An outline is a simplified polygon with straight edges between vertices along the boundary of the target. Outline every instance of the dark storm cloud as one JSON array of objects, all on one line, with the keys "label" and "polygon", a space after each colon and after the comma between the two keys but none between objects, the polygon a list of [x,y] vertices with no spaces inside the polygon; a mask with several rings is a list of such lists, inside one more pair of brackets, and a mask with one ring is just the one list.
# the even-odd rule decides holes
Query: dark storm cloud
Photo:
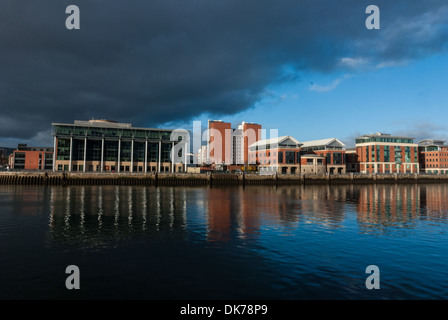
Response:
[{"label": "dark storm cloud", "polygon": [[[0,5],[0,138],[14,137],[28,139],[48,130],[51,122],[67,121],[71,122],[75,119],[106,118],[142,125],[154,126],[167,121],[185,120],[205,112],[212,114],[232,114],[250,107],[259,99],[265,87],[273,82],[291,80],[291,74],[281,74],[285,65],[299,73],[307,70],[331,72],[338,68],[350,68],[379,65],[409,60],[446,49],[448,32],[445,24],[447,12],[446,1],[411,1],[407,0],[375,1],[381,10],[381,30],[370,31],[365,28],[365,9],[370,2],[355,0],[326,0],[316,1],[284,0],[138,0],[131,1],[95,0],[82,1],[31,0],[3,0]],[[65,8],[73,3],[80,7],[81,14],[81,29],[68,31],[65,27]]]}]

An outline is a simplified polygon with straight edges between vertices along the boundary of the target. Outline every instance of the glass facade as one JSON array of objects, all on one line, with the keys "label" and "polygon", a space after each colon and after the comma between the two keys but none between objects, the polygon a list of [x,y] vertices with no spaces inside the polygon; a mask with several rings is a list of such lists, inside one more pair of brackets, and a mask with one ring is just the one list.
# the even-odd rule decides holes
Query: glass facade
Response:
[{"label": "glass facade", "polygon": [[295,161],[295,152],[293,151],[285,151],[285,160],[286,164],[293,164],[295,163],[294,159]]},{"label": "glass facade", "polygon": [[343,162],[343,158],[342,153],[339,153],[335,152],[337,153],[333,153],[333,164],[336,165],[342,165],[344,161]]},{"label": "glass facade", "polygon": [[161,140],[170,141],[171,130],[152,129],[136,128],[128,127],[130,128],[113,127],[109,128],[90,126],[92,127],[85,126],[56,124],[53,127],[53,134],[57,137],[61,138],[65,137],[82,138],[109,138],[113,140],[123,139],[146,140]]},{"label": "glass facade", "polygon": [[[103,126],[97,124],[89,126],[87,121],[75,122],[75,124],[53,124],[53,134],[56,139],[57,156],[56,161],[78,161],[78,163],[73,163],[70,168],[73,171],[100,171],[104,170],[113,171],[136,171],[140,172],[146,169],[140,164],[146,160],[148,163],[147,171],[156,171],[157,166],[149,166],[150,162],[163,162],[167,163],[171,162],[171,154],[173,143],[170,139],[172,130],[138,128],[134,128],[129,124],[107,123]],[[56,163],[56,170],[69,170],[69,166],[65,163]],[[98,162],[103,161],[104,168],[95,163],[79,163],[84,161],[89,162],[93,161]],[[161,167],[161,171],[171,172],[171,166],[167,167],[166,165]],[[105,164],[105,162],[118,162],[119,159],[122,164],[118,167],[118,163],[114,164]],[[184,140],[180,136],[178,140]],[[125,163],[133,161],[133,164]],[[147,154],[145,154],[146,148],[147,143]]]},{"label": "glass facade", "polygon": [[70,158],[70,139],[63,139],[59,138],[57,142],[57,160],[69,160]]}]

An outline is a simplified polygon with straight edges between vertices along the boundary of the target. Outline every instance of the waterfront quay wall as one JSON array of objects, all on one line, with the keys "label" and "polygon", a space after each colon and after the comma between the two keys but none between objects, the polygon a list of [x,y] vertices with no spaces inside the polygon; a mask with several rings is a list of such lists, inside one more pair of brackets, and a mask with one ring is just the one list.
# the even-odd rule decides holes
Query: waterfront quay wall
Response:
[{"label": "waterfront quay wall", "polygon": [[392,183],[441,183],[448,182],[448,175],[408,174],[340,174],[336,175],[322,174],[294,175],[261,175],[255,174],[181,173],[148,174],[144,173],[91,173],[45,172],[27,172],[15,171],[13,172],[0,172],[0,185],[59,185],[63,186],[76,185],[141,185],[170,186],[233,185],[295,185],[340,184],[370,184],[375,183],[379,184]]}]

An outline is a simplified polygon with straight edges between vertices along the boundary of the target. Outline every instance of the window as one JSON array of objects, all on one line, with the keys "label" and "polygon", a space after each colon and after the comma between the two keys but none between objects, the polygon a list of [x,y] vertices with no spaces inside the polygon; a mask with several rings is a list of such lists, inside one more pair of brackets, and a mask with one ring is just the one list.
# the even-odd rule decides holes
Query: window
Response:
[{"label": "window", "polygon": [[283,163],[283,152],[279,152],[278,155],[278,161],[279,165],[281,163]]},{"label": "window", "polygon": [[57,160],[69,160],[70,156],[70,139],[65,139],[59,138],[57,142]]},{"label": "window", "polygon": [[343,158],[342,153],[333,153],[333,164],[338,165],[342,165],[343,163]]},{"label": "window", "polygon": [[390,162],[390,146],[384,146],[384,162]]},{"label": "window", "polygon": [[285,151],[285,159],[286,164],[294,164],[295,162],[295,152],[293,151]]}]

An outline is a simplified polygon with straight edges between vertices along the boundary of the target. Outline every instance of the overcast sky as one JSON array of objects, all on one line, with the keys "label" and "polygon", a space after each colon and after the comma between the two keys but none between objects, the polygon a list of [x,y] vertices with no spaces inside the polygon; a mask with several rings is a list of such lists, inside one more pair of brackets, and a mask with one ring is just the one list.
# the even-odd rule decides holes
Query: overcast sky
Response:
[{"label": "overcast sky", "polygon": [[[446,0],[396,0],[392,1],[334,0],[137,0],[129,1],[103,0],[1,0],[0,8],[0,146],[15,146],[19,141],[35,145],[52,145],[50,133],[52,122],[69,122],[94,118],[131,122],[134,126],[161,127],[191,126],[191,120],[220,119],[234,123],[241,121],[258,122],[266,128],[279,128],[279,135],[292,135],[300,141],[337,137],[349,142],[357,135],[377,131],[413,135],[417,138],[446,138],[448,63],[448,4]],[[375,3],[380,9],[380,30],[369,30],[365,27],[366,7]],[[73,4],[80,8],[80,30],[69,30],[65,27],[66,7]]]}]

